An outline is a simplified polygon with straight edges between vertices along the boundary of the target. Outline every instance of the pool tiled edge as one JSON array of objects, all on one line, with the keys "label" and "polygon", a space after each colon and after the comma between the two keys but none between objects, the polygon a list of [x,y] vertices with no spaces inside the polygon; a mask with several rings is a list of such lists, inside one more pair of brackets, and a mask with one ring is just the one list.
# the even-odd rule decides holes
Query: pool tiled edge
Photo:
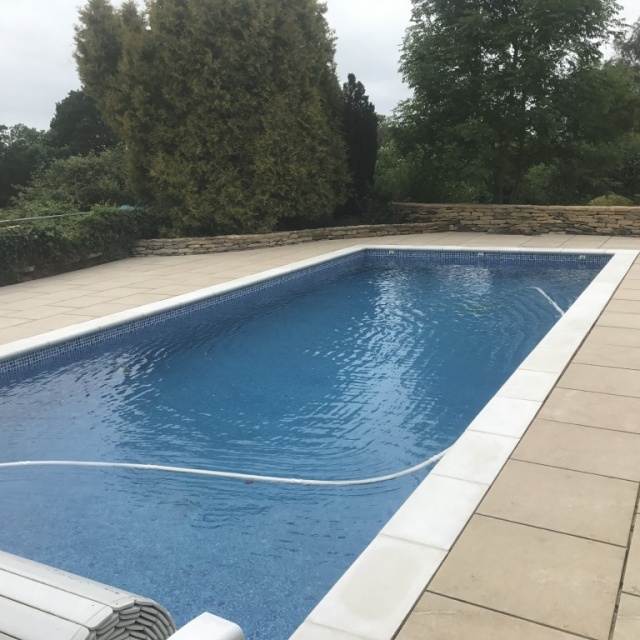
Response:
[{"label": "pool tiled edge", "polygon": [[359,262],[395,259],[400,260],[423,258],[427,252],[431,263],[490,263],[511,261],[517,253],[517,261],[551,261],[560,262],[577,259],[598,261],[613,252],[595,250],[589,251],[532,249],[517,252],[500,249],[472,249],[455,246],[429,247],[367,246],[356,245],[220,284],[137,307],[6,344],[0,346],[0,378],[17,369],[21,369],[133,331],[223,303],[231,299],[254,295],[267,290],[296,282],[320,272],[344,270]]},{"label": "pool tiled edge", "polygon": [[566,367],[611,298],[638,255],[638,251],[611,251],[612,259],[485,407],[438,464],[293,635],[290,640],[358,639],[365,640],[392,640],[433,577],[532,422]]},{"label": "pool tiled edge", "polygon": [[185,294],[126,310],[97,319],[84,322],[6,344],[0,346],[0,375],[4,372],[3,362],[11,361],[16,363],[16,367],[22,367],[29,359],[38,358],[37,353],[44,359],[50,358],[57,351],[64,351],[66,345],[73,341],[80,342],[79,347],[122,332],[133,331],[145,324],[146,319],[159,318],[170,319],[175,314],[189,313],[202,305],[211,304],[212,301],[223,302],[227,296],[232,296],[237,292],[252,293],[264,286],[277,286],[284,279],[308,274],[312,270],[319,269],[326,265],[334,264],[341,258],[348,260],[350,256],[355,257],[362,250],[358,247],[339,250],[319,257],[299,261],[286,266],[270,269],[255,275],[247,276]]}]

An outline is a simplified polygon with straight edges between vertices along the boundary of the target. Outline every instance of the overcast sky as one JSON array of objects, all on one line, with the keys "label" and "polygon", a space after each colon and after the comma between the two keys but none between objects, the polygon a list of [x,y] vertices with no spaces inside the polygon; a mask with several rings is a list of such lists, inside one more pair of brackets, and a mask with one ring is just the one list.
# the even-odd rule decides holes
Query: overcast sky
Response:
[{"label": "overcast sky", "polygon": [[[80,88],[72,55],[73,43],[73,26],[77,18],[77,7],[83,4],[82,0],[0,0],[0,124],[12,125],[21,122],[30,126],[46,129],[53,115],[56,103],[65,97],[70,90]],[[364,84],[379,113],[390,113],[399,101],[408,97],[409,93],[402,83],[398,70],[399,50],[405,30],[409,23],[411,0],[326,0],[329,8],[328,19],[337,36],[337,59],[339,75],[343,81],[349,72],[353,72]],[[640,15],[640,0],[623,0],[623,17],[629,21],[635,21]]]}]

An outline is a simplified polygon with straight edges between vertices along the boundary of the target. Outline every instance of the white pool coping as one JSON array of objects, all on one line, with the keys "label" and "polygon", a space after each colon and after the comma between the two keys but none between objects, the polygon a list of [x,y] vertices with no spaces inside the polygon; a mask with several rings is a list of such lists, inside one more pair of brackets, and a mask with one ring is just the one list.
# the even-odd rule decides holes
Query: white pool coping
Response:
[{"label": "white pool coping", "polygon": [[640,252],[633,250],[574,249],[383,245],[357,245],[189,293],[0,346],[0,361],[176,308],[340,257],[365,250],[509,253],[578,254],[612,255],[611,259],[565,314],[546,335],[461,435],[458,440],[294,633],[290,640],[392,640],[517,445],[578,348],[588,334]]}]

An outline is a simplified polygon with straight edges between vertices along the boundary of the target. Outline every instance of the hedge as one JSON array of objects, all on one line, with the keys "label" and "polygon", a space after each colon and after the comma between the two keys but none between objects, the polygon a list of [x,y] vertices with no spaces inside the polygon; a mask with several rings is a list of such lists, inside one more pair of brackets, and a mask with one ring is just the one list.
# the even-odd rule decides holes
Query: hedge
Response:
[{"label": "hedge", "polygon": [[61,218],[12,223],[8,221],[0,226],[0,286],[71,270],[92,264],[111,261],[129,256],[137,240],[154,234],[157,224],[156,214],[146,209],[136,209],[132,211],[124,211],[110,207],[98,206],[86,214]]}]

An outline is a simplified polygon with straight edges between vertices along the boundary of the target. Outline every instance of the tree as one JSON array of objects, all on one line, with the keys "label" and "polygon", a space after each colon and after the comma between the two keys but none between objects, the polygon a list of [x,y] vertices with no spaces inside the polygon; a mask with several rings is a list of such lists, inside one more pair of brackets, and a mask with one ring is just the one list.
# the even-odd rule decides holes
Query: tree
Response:
[{"label": "tree", "polygon": [[97,154],[92,152],[84,156],[74,156],[53,160],[47,168],[35,175],[33,179],[27,186],[20,189],[18,195],[11,201],[12,207],[36,216],[39,211],[87,211],[96,205],[103,204],[115,206],[133,203],[133,196],[128,192],[124,167],[124,146],[120,145]]},{"label": "tree", "polygon": [[620,144],[616,144],[616,160],[609,166],[610,191],[640,202],[640,134],[636,133],[632,133],[624,138]]},{"label": "tree", "polygon": [[349,74],[347,83],[343,84],[344,113],[343,118],[349,169],[352,176],[352,196],[344,207],[345,211],[362,214],[367,205],[367,200],[374,182],[375,171],[378,148],[378,118],[375,111],[375,107],[369,100],[363,84],[356,80],[355,74]]},{"label": "tree", "polygon": [[614,42],[615,58],[631,67],[640,75],[640,19],[633,24],[627,27],[626,30],[618,34]]},{"label": "tree", "polygon": [[52,148],[58,157],[65,157],[79,155],[83,156],[93,152],[99,153],[116,145],[118,141],[110,127],[104,123],[93,100],[82,91],[72,91],[61,101],[56,104],[56,110],[47,133],[47,142]]},{"label": "tree", "polygon": [[[529,168],[549,158],[562,144],[567,132],[566,125],[572,120],[576,131],[582,126],[567,108],[573,92],[580,95],[582,82],[595,81],[591,72],[600,69],[601,47],[618,24],[615,18],[618,7],[613,0],[590,0],[586,2],[568,2],[552,0],[479,0],[471,4],[450,0],[413,0],[413,17],[404,42],[401,66],[405,79],[414,92],[414,97],[403,104],[400,111],[404,125],[401,140],[405,150],[421,148],[426,170],[433,174],[432,182],[437,192],[446,197],[453,189],[476,194],[477,199],[488,199],[498,203],[517,200],[523,178]],[[604,73],[597,77],[600,83],[611,80],[611,74]],[[593,102],[588,114],[591,118],[601,105]]]},{"label": "tree", "polygon": [[133,2],[126,2],[118,11],[106,0],[90,0],[81,12],[76,34],[76,61],[85,92],[93,98],[105,120],[127,146],[127,161],[132,182],[141,196],[151,195],[170,211],[179,231],[219,233],[271,230],[281,220],[302,215],[326,220],[345,198],[348,175],[340,118],[340,89],[335,72],[333,43],[324,15],[325,9],[315,0],[150,0],[140,13]]},{"label": "tree", "polygon": [[631,197],[635,196],[635,182],[628,172],[634,164],[633,156],[637,150],[633,133],[639,119],[640,109],[640,95],[633,71],[625,64],[618,61],[582,70],[566,79],[564,95],[557,99],[556,131],[544,150],[538,152],[539,163],[530,167],[525,174],[518,199],[536,204],[573,204],[587,202],[595,197],[612,192]]},{"label": "tree", "polygon": [[44,167],[48,159],[48,152],[44,142],[45,133],[22,124],[18,124],[10,128],[4,125],[0,125],[0,207],[6,207],[10,200],[17,192],[17,188],[28,183],[34,173]]}]

